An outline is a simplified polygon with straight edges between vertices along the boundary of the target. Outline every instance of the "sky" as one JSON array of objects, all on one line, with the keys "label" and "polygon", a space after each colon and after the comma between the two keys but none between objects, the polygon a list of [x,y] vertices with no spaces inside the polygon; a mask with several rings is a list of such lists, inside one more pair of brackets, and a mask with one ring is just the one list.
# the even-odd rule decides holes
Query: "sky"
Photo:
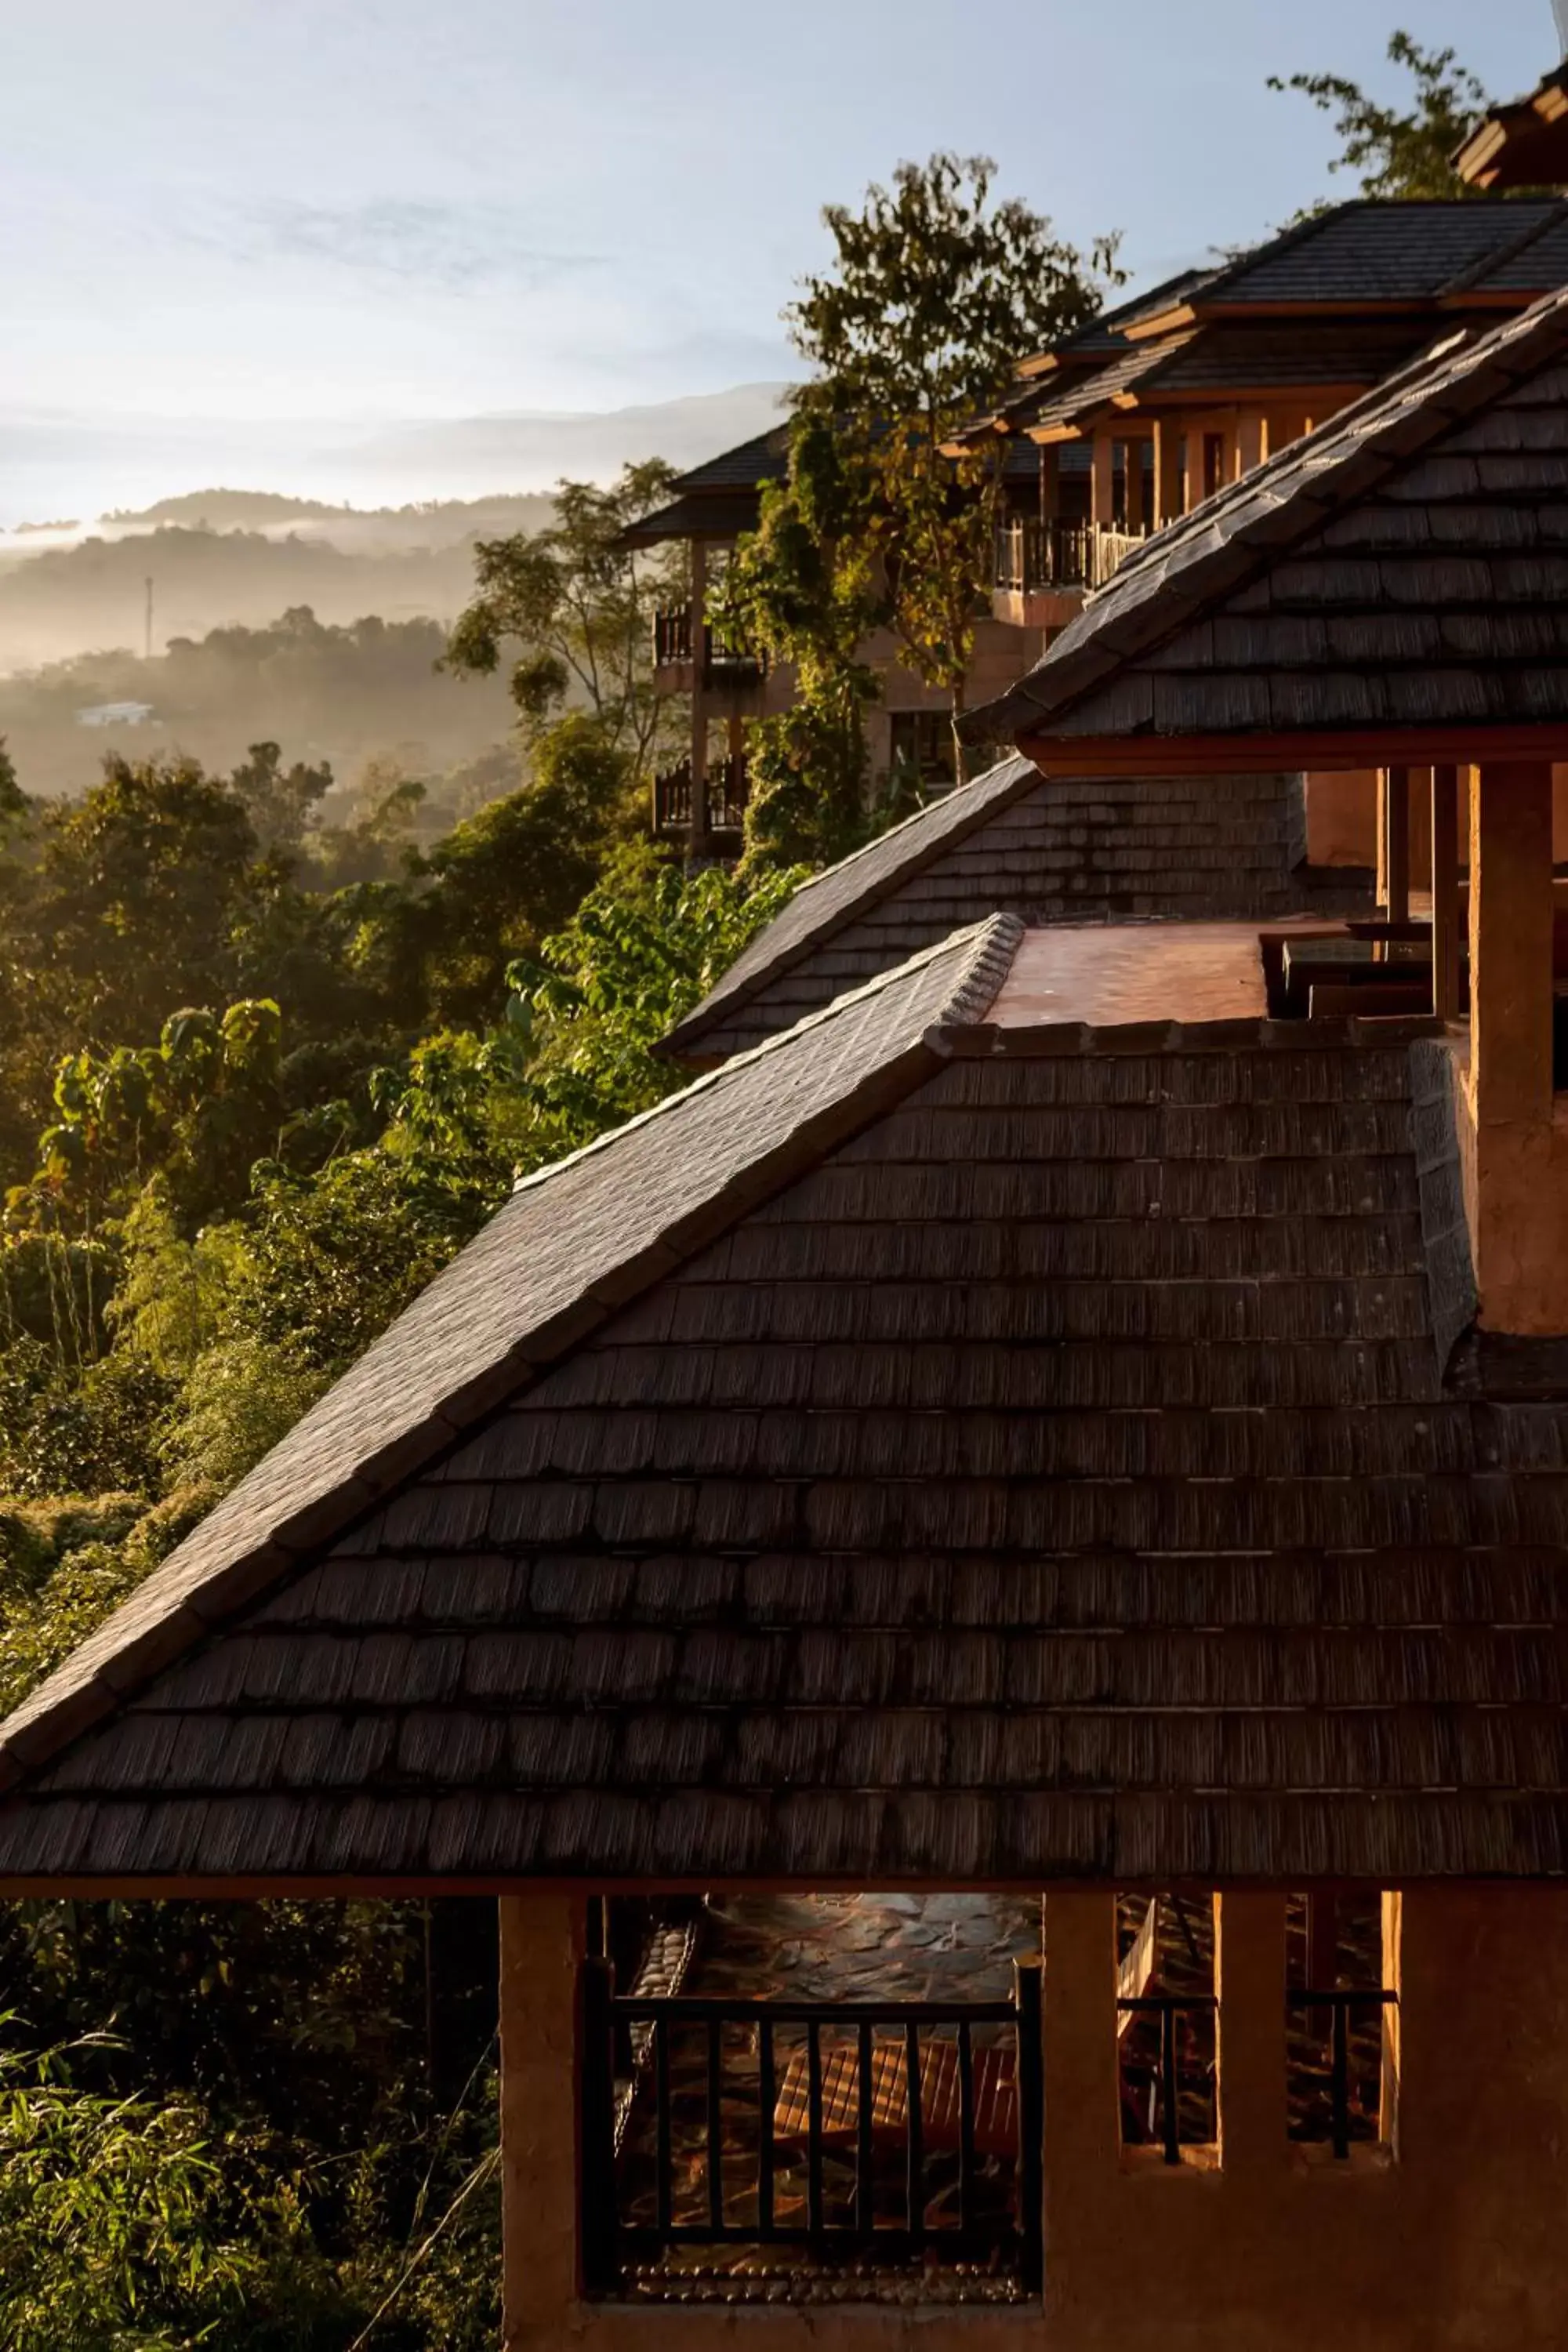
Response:
[{"label": "sky", "polygon": [[826,258],[819,209],[942,145],[995,157],[1000,181],[1080,242],[1118,227],[1134,284],[1258,236],[1335,185],[1331,126],[1301,98],[1268,92],[1268,73],[1333,68],[1393,93],[1399,82],[1382,54],[1396,25],[1430,45],[1452,42],[1494,95],[1522,91],[1560,53],[1548,0],[1323,0],[1289,10],[1274,0],[1031,0],[1015,11],[950,0],[0,0],[0,214],[9,231],[0,245],[0,524],[14,525],[28,501],[70,497],[75,509],[224,480],[318,492],[394,426],[483,415],[610,410],[787,377],[795,368],[778,315],[796,278]]}]

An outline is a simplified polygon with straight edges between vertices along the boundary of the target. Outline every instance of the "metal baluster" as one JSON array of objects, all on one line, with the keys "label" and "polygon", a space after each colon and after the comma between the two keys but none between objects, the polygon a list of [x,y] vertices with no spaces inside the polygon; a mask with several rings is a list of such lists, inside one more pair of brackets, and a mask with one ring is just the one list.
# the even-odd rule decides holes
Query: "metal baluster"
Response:
[{"label": "metal baluster", "polygon": [[961,2231],[967,2234],[973,2223],[973,2174],[974,2147],[973,2076],[971,2030],[968,2020],[961,2020],[958,2031],[958,2061],[960,2107],[960,2164],[959,2187]]},{"label": "metal baluster", "polygon": [[771,2241],[773,2231],[773,2131],[776,2094],[772,2020],[764,2018],[759,2023],[759,2110],[758,2191],[758,2236],[763,2242]]},{"label": "metal baluster", "polygon": [[716,2233],[722,2231],[724,2220],[722,2167],[721,2053],[720,2021],[710,2018],[707,2031],[707,2163],[710,2223]]},{"label": "metal baluster", "polygon": [[918,2025],[911,2021],[906,2025],[906,2070],[908,2110],[906,2190],[909,2231],[912,2245],[919,2250],[924,2242],[923,2136]]},{"label": "metal baluster", "polygon": [[807,2226],[814,2240],[820,2236],[823,2225],[822,2195],[822,2086],[820,2026],[815,2020],[808,2024],[807,2061],[808,2079],[807,2210]]},{"label": "metal baluster", "polygon": [[1164,2161],[1170,2166],[1180,2162],[1179,2084],[1175,2006],[1168,2001],[1162,2010],[1162,2068],[1163,2104]]},{"label": "metal baluster", "polygon": [[857,2147],[856,2226],[863,2240],[869,2243],[875,2228],[873,2157],[873,2058],[872,2028],[868,2020],[858,2022],[858,2076]]},{"label": "metal baluster", "polygon": [[671,2139],[668,2030],[665,2017],[656,2018],[653,2028],[655,2068],[657,2213],[660,2238],[668,2238],[672,2223]]}]

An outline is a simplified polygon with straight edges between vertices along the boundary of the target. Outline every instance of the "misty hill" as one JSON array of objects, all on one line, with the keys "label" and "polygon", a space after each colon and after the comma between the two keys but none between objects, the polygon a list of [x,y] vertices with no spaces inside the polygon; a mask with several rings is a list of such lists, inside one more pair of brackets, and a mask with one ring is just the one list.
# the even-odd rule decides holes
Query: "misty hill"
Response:
[{"label": "misty hill", "polygon": [[430,499],[407,502],[398,507],[363,508],[269,492],[217,487],[161,499],[146,508],[116,509],[100,519],[107,537],[134,535],[168,524],[217,531],[254,530],[273,538],[292,530],[301,538],[328,539],[342,550],[373,546],[393,550],[445,545],[477,536],[544,529],[553,515],[553,499],[545,493],[523,493],[469,499]]},{"label": "misty hill", "polygon": [[300,607],[263,628],[225,627],[195,639],[179,636],[150,662],[124,651],[84,656],[27,676],[0,678],[0,726],[25,790],[47,795],[75,794],[94,780],[102,754],[118,751],[132,760],[182,751],[213,770],[234,767],[257,740],[279,740],[289,760],[327,761],[345,784],[372,759],[395,762],[405,773],[428,779],[489,753],[509,737],[515,715],[501,678],[456,678],[436,669],[447,639],[438,622],[424,618],[388,622],[374,614],[335,627]]},{"label": "misty hill", "polygon": [[0,570],[0,672],[25,669],[100,648],[142,649],[145,580],[153,580],[153,649],[175,636],[199,636],[216,625],[260,626],[292,606],[310,605],[325,623],[347,624],[368,613],[396,620],[424,615],[449,623],[472,593],[472,532],[439,544],[348,551],[323,538],[205,530],[165,524],[147,534],[95,538],[16,559]]}]

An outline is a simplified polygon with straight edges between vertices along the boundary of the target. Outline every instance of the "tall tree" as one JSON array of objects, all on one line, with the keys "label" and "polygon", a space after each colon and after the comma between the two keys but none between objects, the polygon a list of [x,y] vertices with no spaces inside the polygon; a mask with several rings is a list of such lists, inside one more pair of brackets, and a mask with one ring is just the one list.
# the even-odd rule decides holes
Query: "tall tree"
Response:
[{"label": "tall tree", "polygon": [[1387,58],[1411,77],[1405,106],[1377,101],[1348,77],[1329,73],[1268,77],[1270,89],[1305,94],[1321,111],[1331,115],[1342,147],[1329,166],[1331,173],[1355,173],[1363,194],[1378,199],[1455,198],[1485,194],[1458,178],[1451,159],[1475,121],[1492,103],[1477,76],[1458,63],[1455,48],[1426,49],[1408,33],[1398,29],[1388,41]]},{"label": "tall tree", "polygon": [[527,740],[535,740],[570,707],[589,711],[608,747],[640,773],[648,770],[665,713],[652,684],[652,621],[658,604],[670,601],[670,558],[634,555],[623,544],[624,531],[664,499],[675,475],[661,459],[627,466],[612,487],[563,480],[556,488],[557,520],[548,530],[476,544],[476,593],[454,625],[443,667],[456,673],[494,675],[510,647],[510,688]]},{"label": "tall tree", "polygon": [[[1107,286],[1119,281],[1114,236],[1098,238],[1087,254],[1056,235],[1049,221],[1017,200],[993,200],[994,163],[940,152],[923,164],[900,163],[889,188],[873,184],[858,211],[833,205],[823,215],[836,251],[830,270],[806,279],[785,316],[794,343],[815,373],[796,397],[797,417],[831,436],[837,478],[826,566],[849,562],[852,595],[864,593],[859,567],[869,558],[880,613],[919,675],[948,694],[957,726],[972,651],[978,588],[987,577],[1004,461],[1000,436],[956,461],[944,453],[961,426],[999,401],[1021,356],[1083,323],[1100,309]],[[778,543],[812,532],[821,517],[792,481],[794,520],[772,504],[768,533]]]}]

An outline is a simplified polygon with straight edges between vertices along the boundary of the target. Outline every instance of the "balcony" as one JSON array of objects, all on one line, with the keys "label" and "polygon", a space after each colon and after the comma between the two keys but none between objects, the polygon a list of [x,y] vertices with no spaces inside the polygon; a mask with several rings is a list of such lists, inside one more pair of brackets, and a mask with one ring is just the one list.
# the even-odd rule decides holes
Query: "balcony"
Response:
[{"label": "balcony", "polygon": [[[731,850],[742,830],[748,791],[747,764],[743,755],[717,761],[710,767],[705,784],[705,834],[721,847]],[[694,787],[689,760],[656,777],[654,784],[654,831],[661,837],[690,836],[693,829]]]},{"label": "balcony", "polygon": [[692,609],[689,604],[657,611],[654,620],[654,662],[657,683],[666,691],[689,691],[698,683],[712,690],[742,690],[756,686],[766,674],[766,660],[706,623],[700,627],[701,656],[700,679],[694,655],[695,628]]},{"label": "balcony", "polygon": [[[1102,587],[1126,558],[1142,545],[1149,534],[1144,529],[1133,531],[1089,522],[1018,518],[999,526],[996,540],[995,588],[1014,607],[1033,597],[1076,596]],[[1026,614],[1012,609],[1000,616],[1028,624]]]}]

